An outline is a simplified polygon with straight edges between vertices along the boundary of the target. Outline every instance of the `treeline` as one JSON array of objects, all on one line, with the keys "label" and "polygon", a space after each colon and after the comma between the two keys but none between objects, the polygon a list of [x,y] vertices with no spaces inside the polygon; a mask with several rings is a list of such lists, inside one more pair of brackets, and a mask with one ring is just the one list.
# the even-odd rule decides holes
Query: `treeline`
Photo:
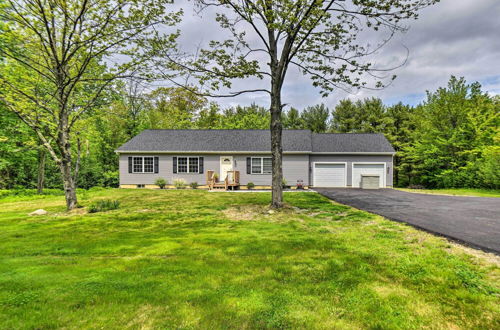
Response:
[{"label": "treeline", "polygon": [[[386,106],[378,97],[355,101],[344,99],[332,108],[322,104],[299,110],[292,107],[284,113],[282,120],[285,129],[309,129],[315,132],[382,133],[390,140],[397,152],[395,159],[395,185],[400,186],[420,186],[432,188],[463,187],[500,188],[500,146],[499,121],[500,99],[482,92],[479,83],[467,84],[465,80],[452,77],[446,87],[428,93],[425,101],[416,107],[400,104]],[[85,116],[75,129],[74,153],[80,155],[78,187],[107,186],[118,186],[118,160],[114,150],[120,145],[144,129],[268,129],[270,124],[269,110],[257,105],[243,106],[221,109],[219,105],[180,88],[159,88],[149,93],[136,82],[130,81],[117,83],[104,96],[100,106]],[[0,189],[45,187],[62,188],[60,172],[32,131],[12,113],[2,109],[0,105]]]}]

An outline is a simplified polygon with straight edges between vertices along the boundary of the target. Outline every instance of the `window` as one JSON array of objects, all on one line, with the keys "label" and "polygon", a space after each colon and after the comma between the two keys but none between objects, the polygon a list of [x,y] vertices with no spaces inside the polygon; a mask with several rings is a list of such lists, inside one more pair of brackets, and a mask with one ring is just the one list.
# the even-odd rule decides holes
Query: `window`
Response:
[{"label": "window", "polygon": [[188,173],[188,158],[186,157],[178,157],[177,161],[177,165],[178,169],[177,168],[178,173]]},{"label": "window", "polygon": [[154,161],[153,157],[145,157],[144,160],[144,172],[147,173],[153,173],[154,171]]},{"label": "window", "polygon": [[200,164],[199,157],[177,157],[177,173],[199,173],[200,168]]},{"label": "window", "polygon": [[189,172],[192,173],[197,173],[199,172],[198,163],[198,158],[196,157],[190,157],[189,160]]},{"label": "window", "polygon": [[133,173],[154,173],[154,157],[133,157]]},{"label": "window", "polygon": [[271,174],[272,172],[272,159],[269,157],[256,157],[251,159],[251,173],[254,174]]},{"label": "window", "polygon": [[134,157],[133,160],[133,172],[136,173],[142,173],[143,171],[143,158],[141,157]]}]

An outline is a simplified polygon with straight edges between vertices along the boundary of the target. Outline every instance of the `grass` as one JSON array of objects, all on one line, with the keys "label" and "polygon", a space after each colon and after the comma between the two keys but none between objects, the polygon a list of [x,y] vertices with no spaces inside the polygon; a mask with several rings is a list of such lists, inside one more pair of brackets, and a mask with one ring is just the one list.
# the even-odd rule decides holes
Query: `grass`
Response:
[{"label": "grass", "polygon": [[478,189],[466,188],[444,189],[416,189],[400,188],[396,188],[396,189],[409,192],[420,193],[432,194],[451,195],[463,196],[486,197],[500,197],[500,190],[490,189]]},{"label": "grass", "polygon": [[[333,203],[314,193],[288,193],[284,196],[289,207],[274,213],[268,213],[269,193],[214,193],[198,190],[98,190],[80,195],[80,203],[87,206],[96,201],[111,198],[120,200],[120,209],[91,214],[84,208],[66,214],[62,196],[26,196],[0,199],[0,329],[100,328],[112,329],[133,328],[202,329],[213,328],[300,328],[393,329],[440,328],[500,328],[499,264],[497,257],[462,248],[445,240],[371,214]],[[30,217],[26,215],[38,207],[50,211],[47,216]]]}]

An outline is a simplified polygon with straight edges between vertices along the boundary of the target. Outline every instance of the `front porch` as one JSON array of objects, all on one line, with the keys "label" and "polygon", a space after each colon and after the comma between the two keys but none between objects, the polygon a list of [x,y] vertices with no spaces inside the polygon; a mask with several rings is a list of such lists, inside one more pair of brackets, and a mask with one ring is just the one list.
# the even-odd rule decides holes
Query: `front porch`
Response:
[{"label": "front porch", "polygon": [[240,185],[240,171],[227,171],[223,180],[220,180],[217,174],[212,170],[208,170],[207,173],[206,185],[207,185],[209,190],[223,189],[226,190],[235,190],[239,189]]}]

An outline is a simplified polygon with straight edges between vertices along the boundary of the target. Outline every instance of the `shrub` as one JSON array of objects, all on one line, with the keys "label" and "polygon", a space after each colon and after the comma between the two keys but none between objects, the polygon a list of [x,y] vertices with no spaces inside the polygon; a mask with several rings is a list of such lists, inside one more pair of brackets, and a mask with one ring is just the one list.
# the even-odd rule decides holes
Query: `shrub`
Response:
[{"label": "shrub", "polygon": [[285,178],[282,178],[282,186],[283,188],[287,188],[287,182]]},{"label": "shrub", "polygon": [[255,185],[253,182],[248,182],[246,186],[248,187],[246,188],[250,190],[252,189],[256,186]]},{"label": "shrub", "polygon": [[176,188],[179,189],[183,189],[185,188],[187,184],[185,180],[183,179],[175,179],[173,183]]},{"label": "shrub", "polygon": [[94,213],[112,210],[118,209],[121,203],[117,200],[111,200],[105,199],[107,200],[99,200],[92,203],[90,205],[88,208],[88,212],[90,213]]},{"label": "shrub", "polygon": [[192,189],[197,189],[198,187],[198,183],[196,182],[192,182],[191,181],[190,186]]},{"label": "shrub", "polygon": [[103,173],[102,184],[105,187],[110,187],[115,188],[119,187],[119,172],[117,171],[107,171]]},{"label": "shrub", "polygon": [[168,183],[165,179],[161,178],[157,178],[159,179],[156,179],[155,184],[161,188],[159,189],[164,189],[165,187]]}]

